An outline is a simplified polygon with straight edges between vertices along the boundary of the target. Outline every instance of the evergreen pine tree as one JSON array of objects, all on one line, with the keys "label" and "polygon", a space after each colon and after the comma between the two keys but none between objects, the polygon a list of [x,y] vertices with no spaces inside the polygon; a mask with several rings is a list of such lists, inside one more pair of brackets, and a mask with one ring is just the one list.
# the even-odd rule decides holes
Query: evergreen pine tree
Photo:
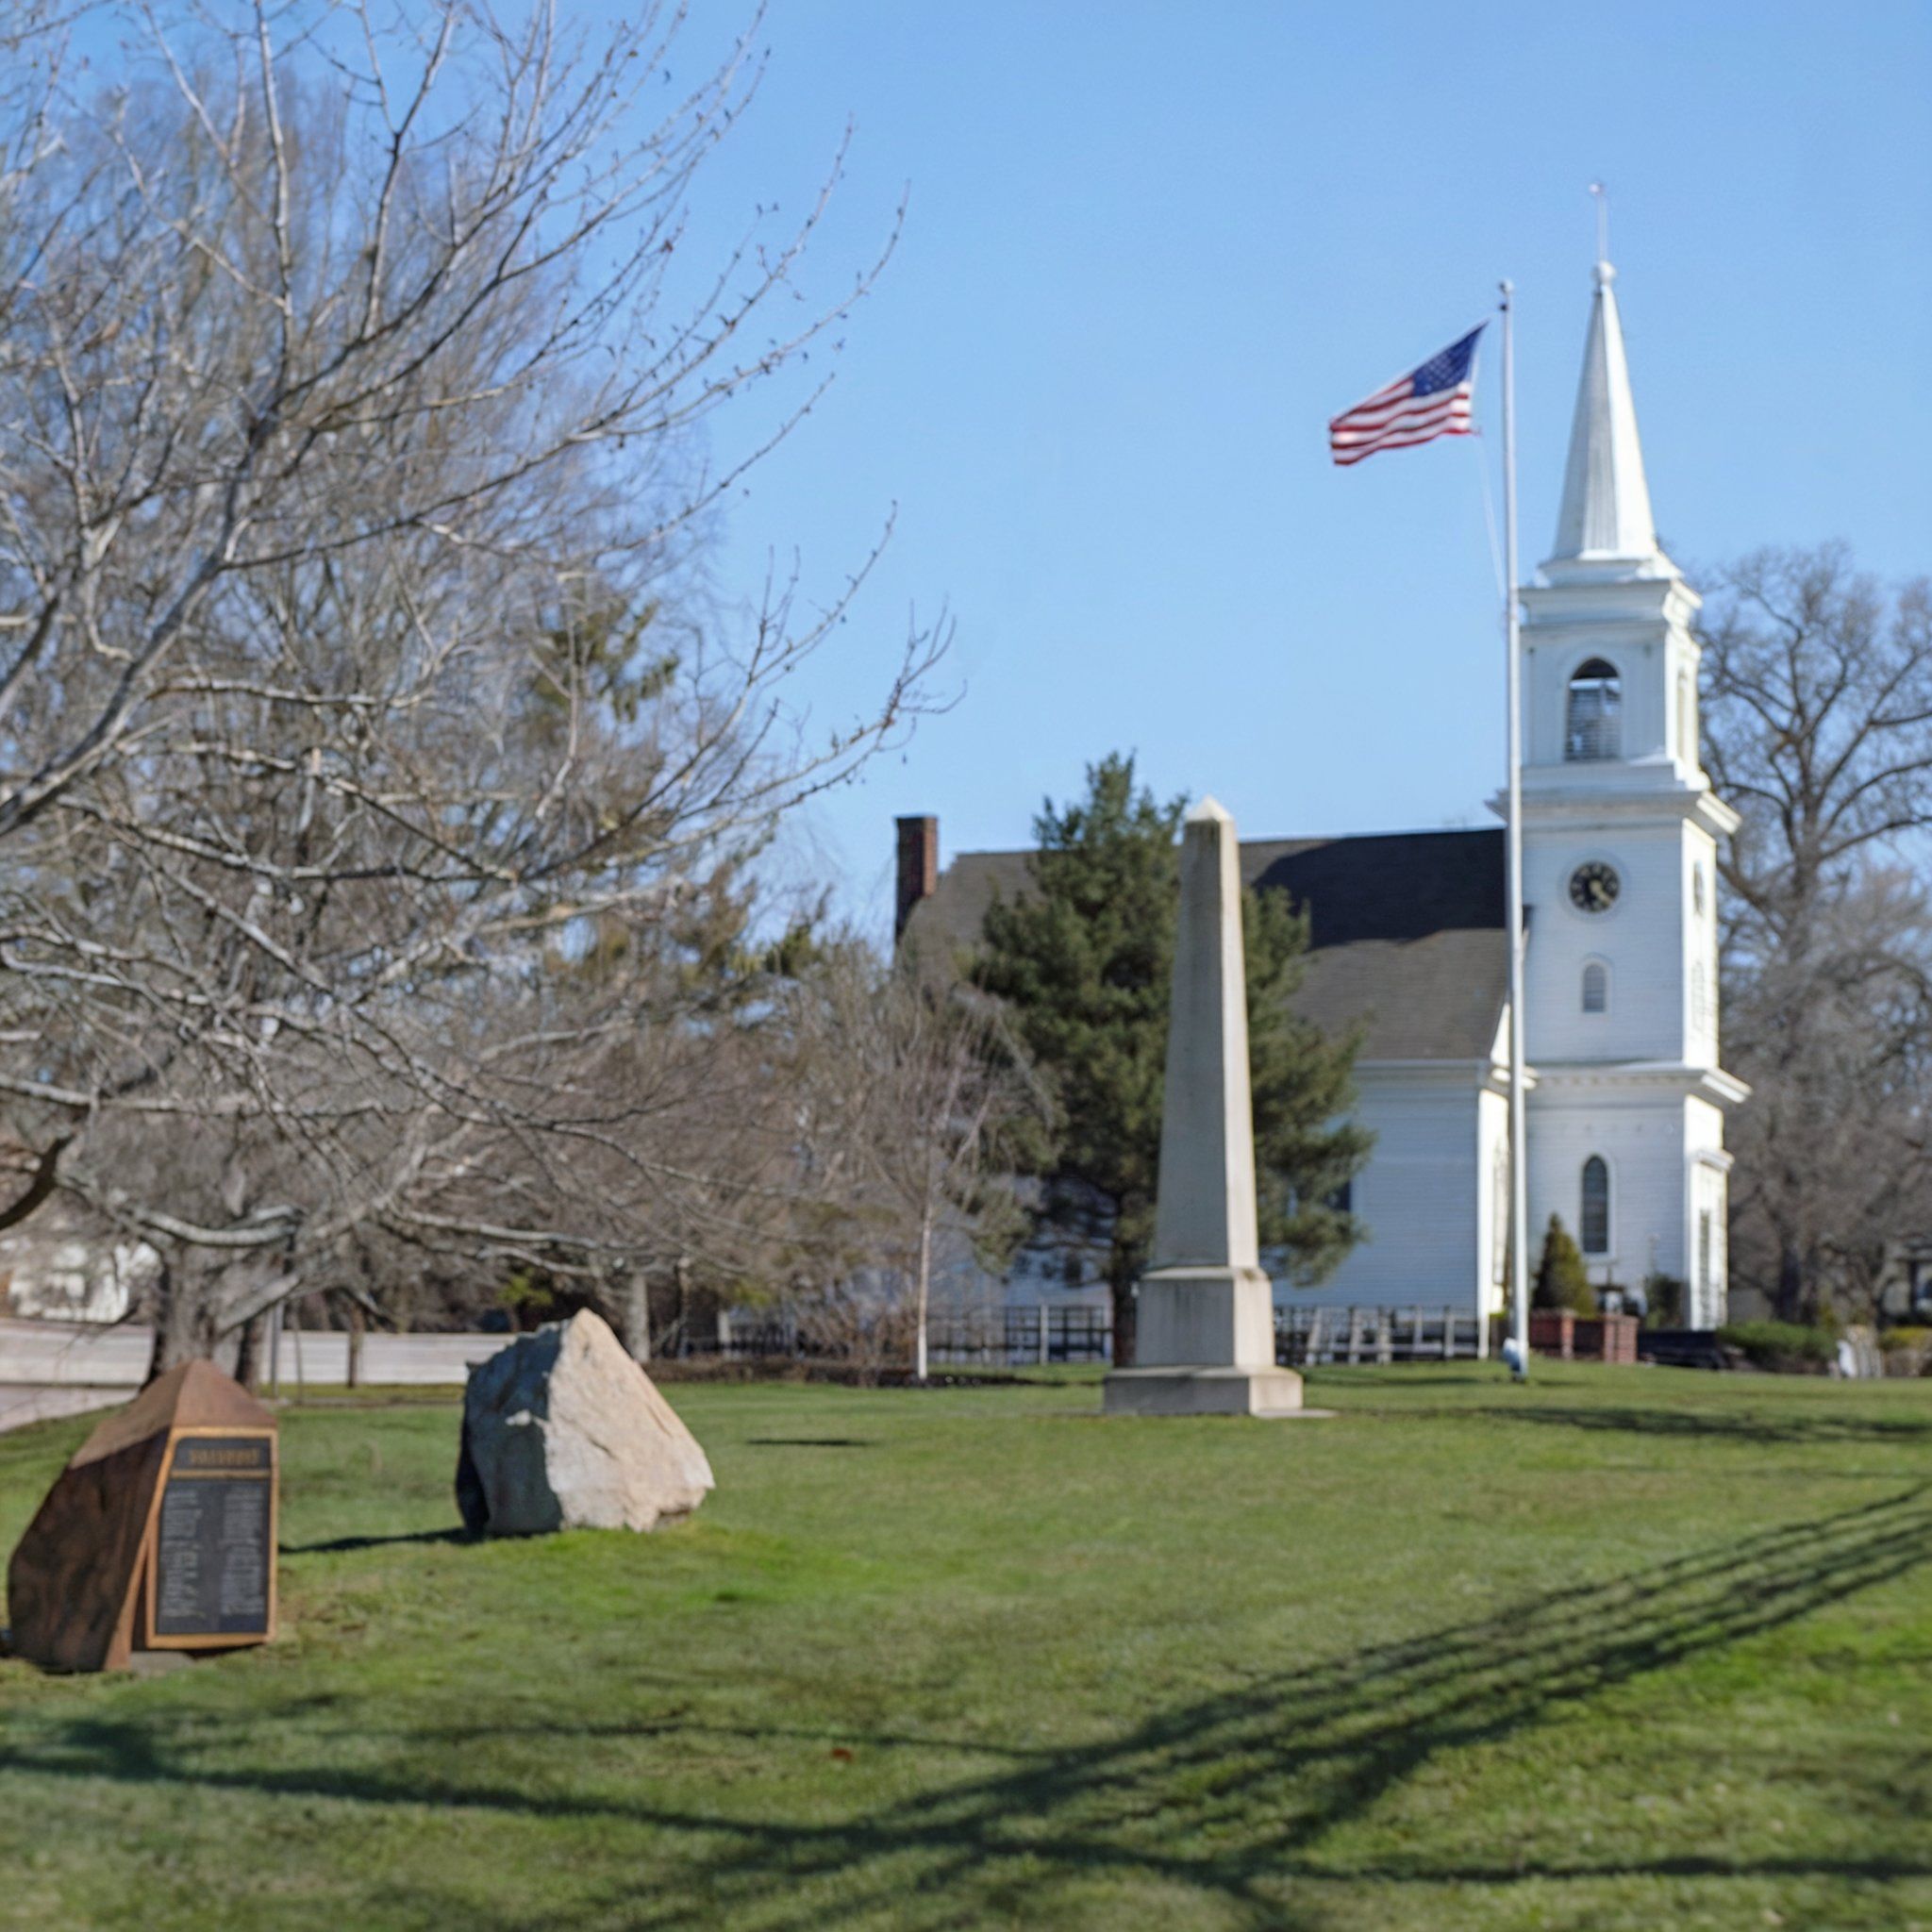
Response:
[{"label": "evergreen pine tree", "polygon": [[[1058,809],[1048,800],[1038,819],[1026,893],[989,908],[972,974],[977,985],[1009,1003],[1026,1050],[1052,1088],[1058,1119],[1026,1144],[1022,1164],[1041,1184],[1040,1226],[1062,1239],[1074,1257],[1104,1247],[1102,1272],[1112,1294],[1116,1362],[1132,1361],[1133,1288],[1146,1266],[1154,1229],[1172,958],[1178,893],[1178,834],[1185,800],[1161,805],[1136,784],[1133,758],[1114,754],[1089,769],[1087,798]],[[1352,1072],[1358,1036],[1330,1041],[1289,1005],[1302,976],[1308,925],[1281,895],[1246,892],[1243,921],[1261,1244],[1276,1269],[1306,1284],[1323,1280],[1364,1232],[1338,1197],[1368,1155],[1374,1136],[1344,1117],[1354,1099]]]},{"label": "evergreen pine tree", "polygon": [[1534,1284],[1533,1304],[1541,1310],[1567,1310],[1593,1318],[1599,1311],[1580,1250],[1557,1213],[1551,1214]]}]

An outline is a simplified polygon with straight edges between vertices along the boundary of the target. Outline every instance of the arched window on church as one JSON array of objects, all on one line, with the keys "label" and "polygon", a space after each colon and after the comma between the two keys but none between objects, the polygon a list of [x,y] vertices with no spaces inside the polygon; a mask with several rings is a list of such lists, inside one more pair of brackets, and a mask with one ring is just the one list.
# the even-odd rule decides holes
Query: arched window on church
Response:
[{"label": "arched window on church", "polygon": [[1581,1178],[1581,1203],[1579,1218],[1580,1248],[1586,1256],[1604,1256],[1609,1253],[1609,1177],[1607,1164],[1601,1157],[1591,1156],[1584,1162]]},{"label": "arched window on church", "polygon": [[1621,758],[1621,677],[1613,664],[1594,657],[1582,664],[1573,675],[1568,686],[1565,726],[1564,756],[1566,761],[1595,761]]},{"label": "arched window on church", "polygon": [[1695,708],[1694,683],[1687,669],[1678,674],[1677,691],[1679,758],[1687,765],[1695,766],[1697,762],[1697,732]]},{"label": "arched window on church", "polygon": [[1594,960],[1586,963],[1583,969],[1581,984],[1581,1009],[1586,1014],[1605,1014],[1607,1010],[1608,988],[1608,969],[1603,962]]}]

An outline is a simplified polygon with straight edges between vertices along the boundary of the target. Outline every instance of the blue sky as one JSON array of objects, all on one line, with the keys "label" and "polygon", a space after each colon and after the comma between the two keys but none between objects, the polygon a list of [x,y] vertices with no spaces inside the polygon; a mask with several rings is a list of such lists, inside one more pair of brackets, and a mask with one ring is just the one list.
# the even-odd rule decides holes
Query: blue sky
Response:
[{"label": "blue sky", "polygon": [[[875,700],[909,623],[951,613],[956,641],[938,683],[957,702],[795,825],[784,858],[791,880],[832,884],[841,908],[884,930],[894,815],[936,811],[945,852],[1024,843],[1042,797],[1075,793],[1088,761],[1127,748],[1159,793],[1214,791],[1255,837],[1479,824],[1503,774],[1501,617],[1480,478],[1497,466],[1494,434],[1330,467],[1326,419],[1449,342],[1491,308],[1500,275],[1517,282],[1524,562],[1548,548],[1591,289],[1593,178],[1609,184],[1613,254],[1654,502],[1666,545],[1693,575],[1757,544],[1842,538],[1887,575],[1932,569],[1932,12],[1922,0],[1491,5],[1139,4],[1139,0],[773,0],[761,94],[701,175],[698,240],[727,245],[760,203],[798,213],[852,121],[846,175],[804,276],[808,292],[836,299],[911,198],[897,256],[845,330],[831,393],[734,502],[712,567],[724,593],[747,595],[796,554],[808,591],[832,594],[897,509],[886,558],[808,682],[813,729],[849,722]],[[672,64],[690,81],[750,10],[734,0],[702,0]],[[770,428],[770,396],[718,423],[721,459]],[[1477,420],[1495,429],[1494,347],[1478,374]],[[622,0],[584,0],[565,17],[591,27]]]},{"label": "blue sky", "polygon": [[[1161,792],[1213,791],[1254,836],[1480,823],[1502,767],[1502,651],[1479,471],[1494,443],[1443,442],[1334,472],[1323,442],[1326,417],[1448,341],[1484,311],[1503,273],[1517,281],[1524,559],[1548,548],[1590,294],[1591,178],[1609,184],[1612,242],[1654,499],[1666,543],[1693,571],[1759,543],[1845,537],[1883,573],[1932,568],[1932,12],[1919,4],[1426,8],[1396,0],[1336,7],[777,0],[766,89],[712,173],[707,199],[802,198],[850,114],[857,142],[815,275],[834,289],[885,226],[902,182],[912,192],[906,237],[881,288],[854,319],[834,392],[735,508],[718,564],[725,583],[749,582],[774,548],[829,587],[897,504],[895,541],[813,690],[821,716],[847,715],[874,686],[909,611],[953,613],[955,708],[813,814],[807,868],[837,881],[848,909],[883,919],[894,814],[937,811],[945,852],[1024,842],[1041,797],[1075,791],[1088,759],[1130,747]],[[1478,414],[1494,424],[1494,356],[1478,382]]]}]

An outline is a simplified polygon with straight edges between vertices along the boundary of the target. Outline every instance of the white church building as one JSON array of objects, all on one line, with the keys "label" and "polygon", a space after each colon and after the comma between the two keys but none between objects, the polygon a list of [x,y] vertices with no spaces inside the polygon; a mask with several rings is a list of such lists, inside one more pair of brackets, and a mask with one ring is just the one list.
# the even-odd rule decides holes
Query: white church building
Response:
[{"label": "white church building", "polygon": [[[1593,1282],[1633,1288],[1660,1275],[1683,1282],[1686,1323],[1717,1325],[1726,1307],[1724,1116],[1749,1091],[1719,1064],[1716,892],[1717,846],[1739,823],[1699,765],[1697,644],[1690,626],[1701,602],[1657,540],[1609,264],[1600,262],[1554,546],[1524,598],[1525,1034],[1531,1266],[1553,1212],[1578,1240]],[[1243,876],[1259,891],[1284,890],[1310,919],[1310,953],[1297,1008],[1326,1028],[1362,1027],[1357,1115],[1377,1137],[1349,1200],[1368,1235],[1319,1290],[1277,1284],[1277,1301],[1302,1307],[1451,1307],[1487,1316],[1504,1307],[1507,1229],[1507,984],[1504,834],[1498,829],[1242,842]],[[921,944],[971,945],[991,898],[1024,894],[1027,853],[962,853],[941,874],[936,820],[899,821],[898,929]]]}]

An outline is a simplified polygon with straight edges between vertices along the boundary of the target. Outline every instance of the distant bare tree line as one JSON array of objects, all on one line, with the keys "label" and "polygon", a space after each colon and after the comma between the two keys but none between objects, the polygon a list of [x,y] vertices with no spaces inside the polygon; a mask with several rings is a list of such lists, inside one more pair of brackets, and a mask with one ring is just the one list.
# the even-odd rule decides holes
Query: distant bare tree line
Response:
[{"label": "distant bare tree line", "polygon": [[1926,891],[1926,833],[1932,826],[1932,588],[1922,578],[1888,587],[1857,569],[1845,546],[1760,551],[1724,573],[1705,632],[1705,759],[1718,791],[1743,814],[1743,825],[1724,860],[1726,1059],[1755,1089],[1733,1123],[1732,1281],[1761,1291],[1784,1319],[1811,1319],[1829,1306],[1869,1319],[1902,1242],[1932,1235],[1932,905]]}]

